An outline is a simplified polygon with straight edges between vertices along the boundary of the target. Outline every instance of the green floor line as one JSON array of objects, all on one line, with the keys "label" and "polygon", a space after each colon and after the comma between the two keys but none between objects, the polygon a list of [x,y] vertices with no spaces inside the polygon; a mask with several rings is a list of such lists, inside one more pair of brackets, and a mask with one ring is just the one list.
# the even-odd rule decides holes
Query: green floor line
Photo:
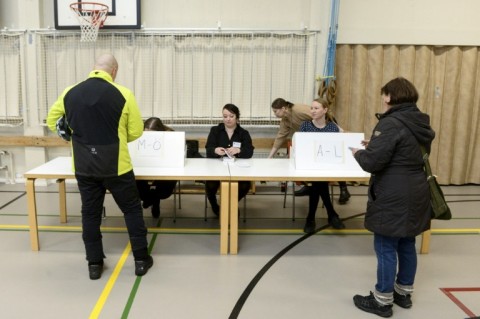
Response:
[{"label": "green floor line", "polygon": [[[132,306],[135,299],[136,295],[137,292],[143,277],[139,276],[137,276],[137,277],[131,291],[123,312],[121,318],[123,319],[127,319]],[[154,234],[151,240],[149,245],[148,252],[151,253],[157,238],[157,234]],[[160,220],[157,225],[158,227],[160,223]]]}]

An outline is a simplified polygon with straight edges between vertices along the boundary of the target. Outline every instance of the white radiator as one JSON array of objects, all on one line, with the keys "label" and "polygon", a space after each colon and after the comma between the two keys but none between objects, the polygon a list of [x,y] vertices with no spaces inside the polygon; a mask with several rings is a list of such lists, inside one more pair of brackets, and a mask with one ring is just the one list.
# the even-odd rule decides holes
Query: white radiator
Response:
[{"label": "white radiator", "polygon": [[15,184],[14,168],[13,161],[13,154],[10,152],[4,150],[0,150],[0,171],[5,171],[5,183],[8,184]]}]

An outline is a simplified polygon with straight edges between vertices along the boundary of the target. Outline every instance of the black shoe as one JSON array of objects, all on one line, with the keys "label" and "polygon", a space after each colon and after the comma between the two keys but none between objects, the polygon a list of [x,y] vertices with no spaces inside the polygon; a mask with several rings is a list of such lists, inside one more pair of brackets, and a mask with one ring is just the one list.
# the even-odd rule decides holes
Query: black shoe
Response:
[{"label": "black shoe", "polygon": [[150,256],[149,256],[144,260],[135,260],[135,275],[137,276],[141,276],[145,275],[152,266],[153,264],[153,258]]},{"label": "black shoe", "polygon": [[303,231],[308,234],[313,233],[316,229],[316,224],[315,220],[307,220],[305,225]]},{"label": "black shoe", "polygon": [[299,190],[294,192],[295,196],[305,196],[309,195],[310,189],[308,186],[304,186]]},{"label": "black shoe", "polygon": [[155,203],[156,204],[153,204],[151,211],[152,216],[155,218],[159,218],[160,214],[160,205]]},{"label": "black shoe", "polygon": [[339,204],[344,205],[342,204],[346,204],[351,196],[348,190],[347,186],[340,186],[340,191]]},{"label": "black shoe", "polygon": [[371,291],[369,296],[354,295],[353,300],[356,307],[366,312],[372,313],[382,317],[391,317],[393,314],[392,305],[382,305],[376,301],[374,296]]},{"label": "black shoe", "polygon": [[142,207],[145,209],[149,208],[153,204],[154,192],[151,188],[147,193],[146,196],[147,197],[143,200]]},{"label": "black shoe", "polygon": [[394,303],[403,308],[407,309],[412,307],[411,295],[410,294],[404,295],[400,294],[395,291],[394,292]]},{"label": "black shoe", "polygon": [[345,226],[338,216],[334,216],[331,218],[329,218],[329,224],[335,229],[344,229],[345,227]]},{"label": "black shoe", "polygon": [[96,280],[101,278],[101,275],[103,271],[103,263],[94,263],[90,264],[90,262],[88,266],[89,274],[89,278],[92,280]]}]

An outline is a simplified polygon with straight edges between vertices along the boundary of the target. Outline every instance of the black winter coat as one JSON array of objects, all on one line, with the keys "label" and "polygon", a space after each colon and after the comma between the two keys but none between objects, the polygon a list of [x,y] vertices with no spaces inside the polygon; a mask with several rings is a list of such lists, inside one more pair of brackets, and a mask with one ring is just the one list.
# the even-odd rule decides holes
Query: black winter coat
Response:
[{"label": "black winter coat", "polygon": [[371,172],[365,226],[368,230],[381,235],[395,237],[413,237],[430,228],[431,207],[430,202],[430,193],[423,167],[423,161],[419,143],[423,144],[429,153],[432,141],[435,137],[435,133],[430,126],[430,119],[428,115],[420,111],[415,104],[408,103],[393,106],[385,113],[381,115],[378,123],[374,129],[369,143],[365,150],[360,150],[355,153],[355,158],[364,171]]}]

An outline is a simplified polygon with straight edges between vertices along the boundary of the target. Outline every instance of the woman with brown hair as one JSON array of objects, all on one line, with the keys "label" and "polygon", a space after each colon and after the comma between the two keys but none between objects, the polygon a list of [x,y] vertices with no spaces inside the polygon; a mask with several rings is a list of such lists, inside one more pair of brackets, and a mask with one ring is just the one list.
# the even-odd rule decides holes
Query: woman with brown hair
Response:
[{"label": "woman with brown hair", "polygon": [[367,211],[365,217],[365,228],[373,232],[374,248],[377,258],[377,280],[373,292],[366,296],[357,295],[353,297],[354,304],[361,310],[384,317],[393,316],[392,305],[395,304],[403,308],[413,307],[411,298],[417,267],[417,256],[415,242],[415,237],[430,228],[431,210],[429,187],[424,169],[424,162],[420,144],[429,152],[435,134],[430,125],[430,115],[421,112],[417,106],[418,92],[412,83],[401,77],[390,81],[383,86],[380,91],[383,102],[384,113],[379,116],[379,121],[374,129],[370,140],[362,142],[366,149],[352,148],[352,154],[363,170],[371,173],[368,194]]},{"label": "woman with brown hair", "polygon": [[[138,180],[136,182],[143,208],[147,208],[151,207],[151,213],[154,218],[159,218],[160,214],[160,200],[169,198],[172,194],[178,181],[172,180],[158,180],[154,181]],[[144,131],[173,131],[173,129],[163,124],[160,118],[156,117],[151,117],[144,121]]]}]

